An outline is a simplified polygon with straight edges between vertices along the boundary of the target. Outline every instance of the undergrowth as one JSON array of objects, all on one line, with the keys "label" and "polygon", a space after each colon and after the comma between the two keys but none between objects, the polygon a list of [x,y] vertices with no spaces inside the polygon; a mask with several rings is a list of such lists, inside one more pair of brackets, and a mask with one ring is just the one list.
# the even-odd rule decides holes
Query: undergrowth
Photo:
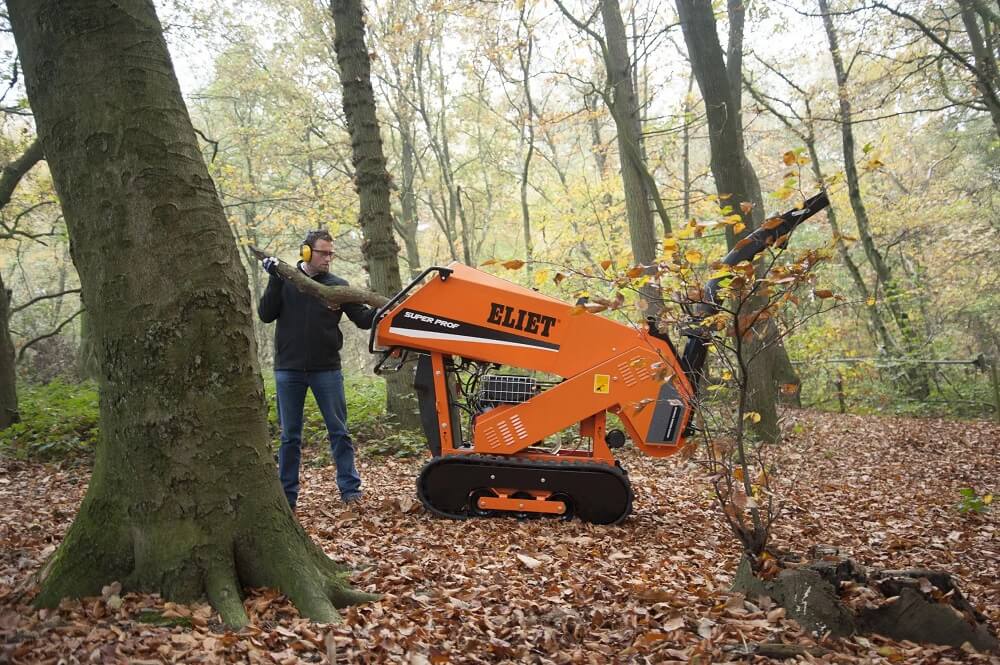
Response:
[{"label": "undergrowth", "polygon": [[[93,382],[73,383],[56,380],[46,384],[23,384],[18,386],[20,422],[0,432],[0,455],[42,461],[76,460],[85,461],[91,459],[99,436],[97,388]],[[345,389],[348,405],[349,428],[360,455],[368,457],[407,457],[423,454],[426,449],[421,433],[401,430],[385,412],[385,388],[383,382],[373,377],[345,376]],[[306,399],[303,441],[304,447],[327,446],[327,433],[321,414],[314,400],[310,397]],[[275,451],[278,447],[280,430],[277,418],[273,375],[265,378],[271,446]]]}]

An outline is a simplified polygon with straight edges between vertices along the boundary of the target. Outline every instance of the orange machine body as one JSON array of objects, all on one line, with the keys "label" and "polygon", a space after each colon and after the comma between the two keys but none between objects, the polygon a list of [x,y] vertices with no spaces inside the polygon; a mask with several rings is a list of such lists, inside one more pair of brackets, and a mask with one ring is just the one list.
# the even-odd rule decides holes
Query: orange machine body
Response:
[{"label": "orange machine body", "polygon": [[[690,417],[691,386],[670,346],[645,330],[586,312],[564,302],[459,263],[453,263],[383,310],[374,333],[374,344],[385,349],[407,349],[431,356],[442,454],[516,455],[540,458],[581,458],[613,464],[615,460],[605,441],[606,413],[618,415],[635,445],[650,456],[669,456],[684,444],[683,433]],[[550,374],[562,378],[555,385],[517,404],[504,404],[476,416],[471,437],[454,435],[454,410],[449,407],[446,364],[453,357]],[[591,439],[590,451],[562,450],[537,453],[536,444],[579,423],[581,436]]]}]

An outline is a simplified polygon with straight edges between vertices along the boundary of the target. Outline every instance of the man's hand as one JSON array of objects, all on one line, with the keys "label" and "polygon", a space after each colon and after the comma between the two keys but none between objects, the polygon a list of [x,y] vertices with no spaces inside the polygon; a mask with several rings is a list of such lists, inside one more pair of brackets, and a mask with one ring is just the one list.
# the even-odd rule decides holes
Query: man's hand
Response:
[{"label": "man's hand", "polygon": [[268,274],[276,277],[280,277],[277,269],[279,264],[279,259],[272,257],[266,257],[262,262],[262,267]]}]

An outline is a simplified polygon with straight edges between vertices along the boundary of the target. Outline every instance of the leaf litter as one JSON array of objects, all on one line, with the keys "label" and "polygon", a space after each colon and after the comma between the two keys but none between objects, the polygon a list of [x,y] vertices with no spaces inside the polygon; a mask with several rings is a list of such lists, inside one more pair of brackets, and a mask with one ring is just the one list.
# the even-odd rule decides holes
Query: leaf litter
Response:
[{"label": "leaf litter", "polygon": [[[728,592],[740,553],[711,501],[705,477],[690,461],[649,459],[627,448],[622,456],[636,493],[634,514],[620,526],[600,526],[549,519],[447,521],[430,516],[414,498],[414,480],[422,460],[359,461],[367,495],[358,509],[338,503],[333,466],[304,464],[298,520],[330,556],[353,567],[353,585],[383,595],[380,601],[344,609],[341,624],[325,625],[302,619],[288,599],[271,589],[250,589],[244,603],[252,625],[239,631],[228,631],[208,604],[179,605],[150,594],[125,592],[110,582],[99,597],[65,601],[55,610],[32,608],[32,577],[69,527],[90,479],[87,467],[0,461],[0,663],[358,663],[629,663],[770,661],[752,645],[800,645],[799,662],[868,663],[1000,663],[1000,657],[963,649],[892,641],[873,634],[838,641],[807,633],[767,598],[747,598]],[[789,413],[779,471],[786,483],[786,512],[775,527],[773,544],[798,553],[824,543],[866,565],[895,569],[926,567],[948,570],[993,627],[1000,626],[1000,511],[964,515],[956,508],[961,487],[996,493],[1000,475],[1000,427],[988,423],[849,416],[801,411]]]}]

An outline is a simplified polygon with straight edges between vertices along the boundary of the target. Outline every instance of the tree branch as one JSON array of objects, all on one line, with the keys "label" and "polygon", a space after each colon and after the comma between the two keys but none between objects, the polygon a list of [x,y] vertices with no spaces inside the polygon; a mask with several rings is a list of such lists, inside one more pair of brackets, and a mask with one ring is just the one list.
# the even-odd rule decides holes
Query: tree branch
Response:
[{"label": "tree branch", "polygon": [[213,149],[211,160],[209,161],[214,162],[218,152],[219,147],[219,143],[217,140],[213,140],[207,137],[202,131],[197,128],[194,128],[195,133],[203,139],[208,144],[212,145]]},{"label": "tree branch", "polygon": [[79,310],[67,319],[62,322],[56,329],[49,333],[42,335],[31,340],[23,345],[18,353],[16,361],[18,363],[22,361],[25,351],[33,345],[45,339],[50,338],[59,334],[63,328],[71,322],[85,310],[81,307]]},{"label": "tree branch", "polygon": [[41,141],[36,137],[21,156],[3,167],[0,177],[0,208],[4,207],[9,203],[15,189],[20,181],[34,165],[44,158]]},{"label": "tree branch", "polygon": [[47,299],[56,298],[75,293],[81,293],[81,288],[75,288],[51,294],[46,294],[32,299],[17,307],[11,308],[10,313],[13,314],[25,309],[35,303]]}]

